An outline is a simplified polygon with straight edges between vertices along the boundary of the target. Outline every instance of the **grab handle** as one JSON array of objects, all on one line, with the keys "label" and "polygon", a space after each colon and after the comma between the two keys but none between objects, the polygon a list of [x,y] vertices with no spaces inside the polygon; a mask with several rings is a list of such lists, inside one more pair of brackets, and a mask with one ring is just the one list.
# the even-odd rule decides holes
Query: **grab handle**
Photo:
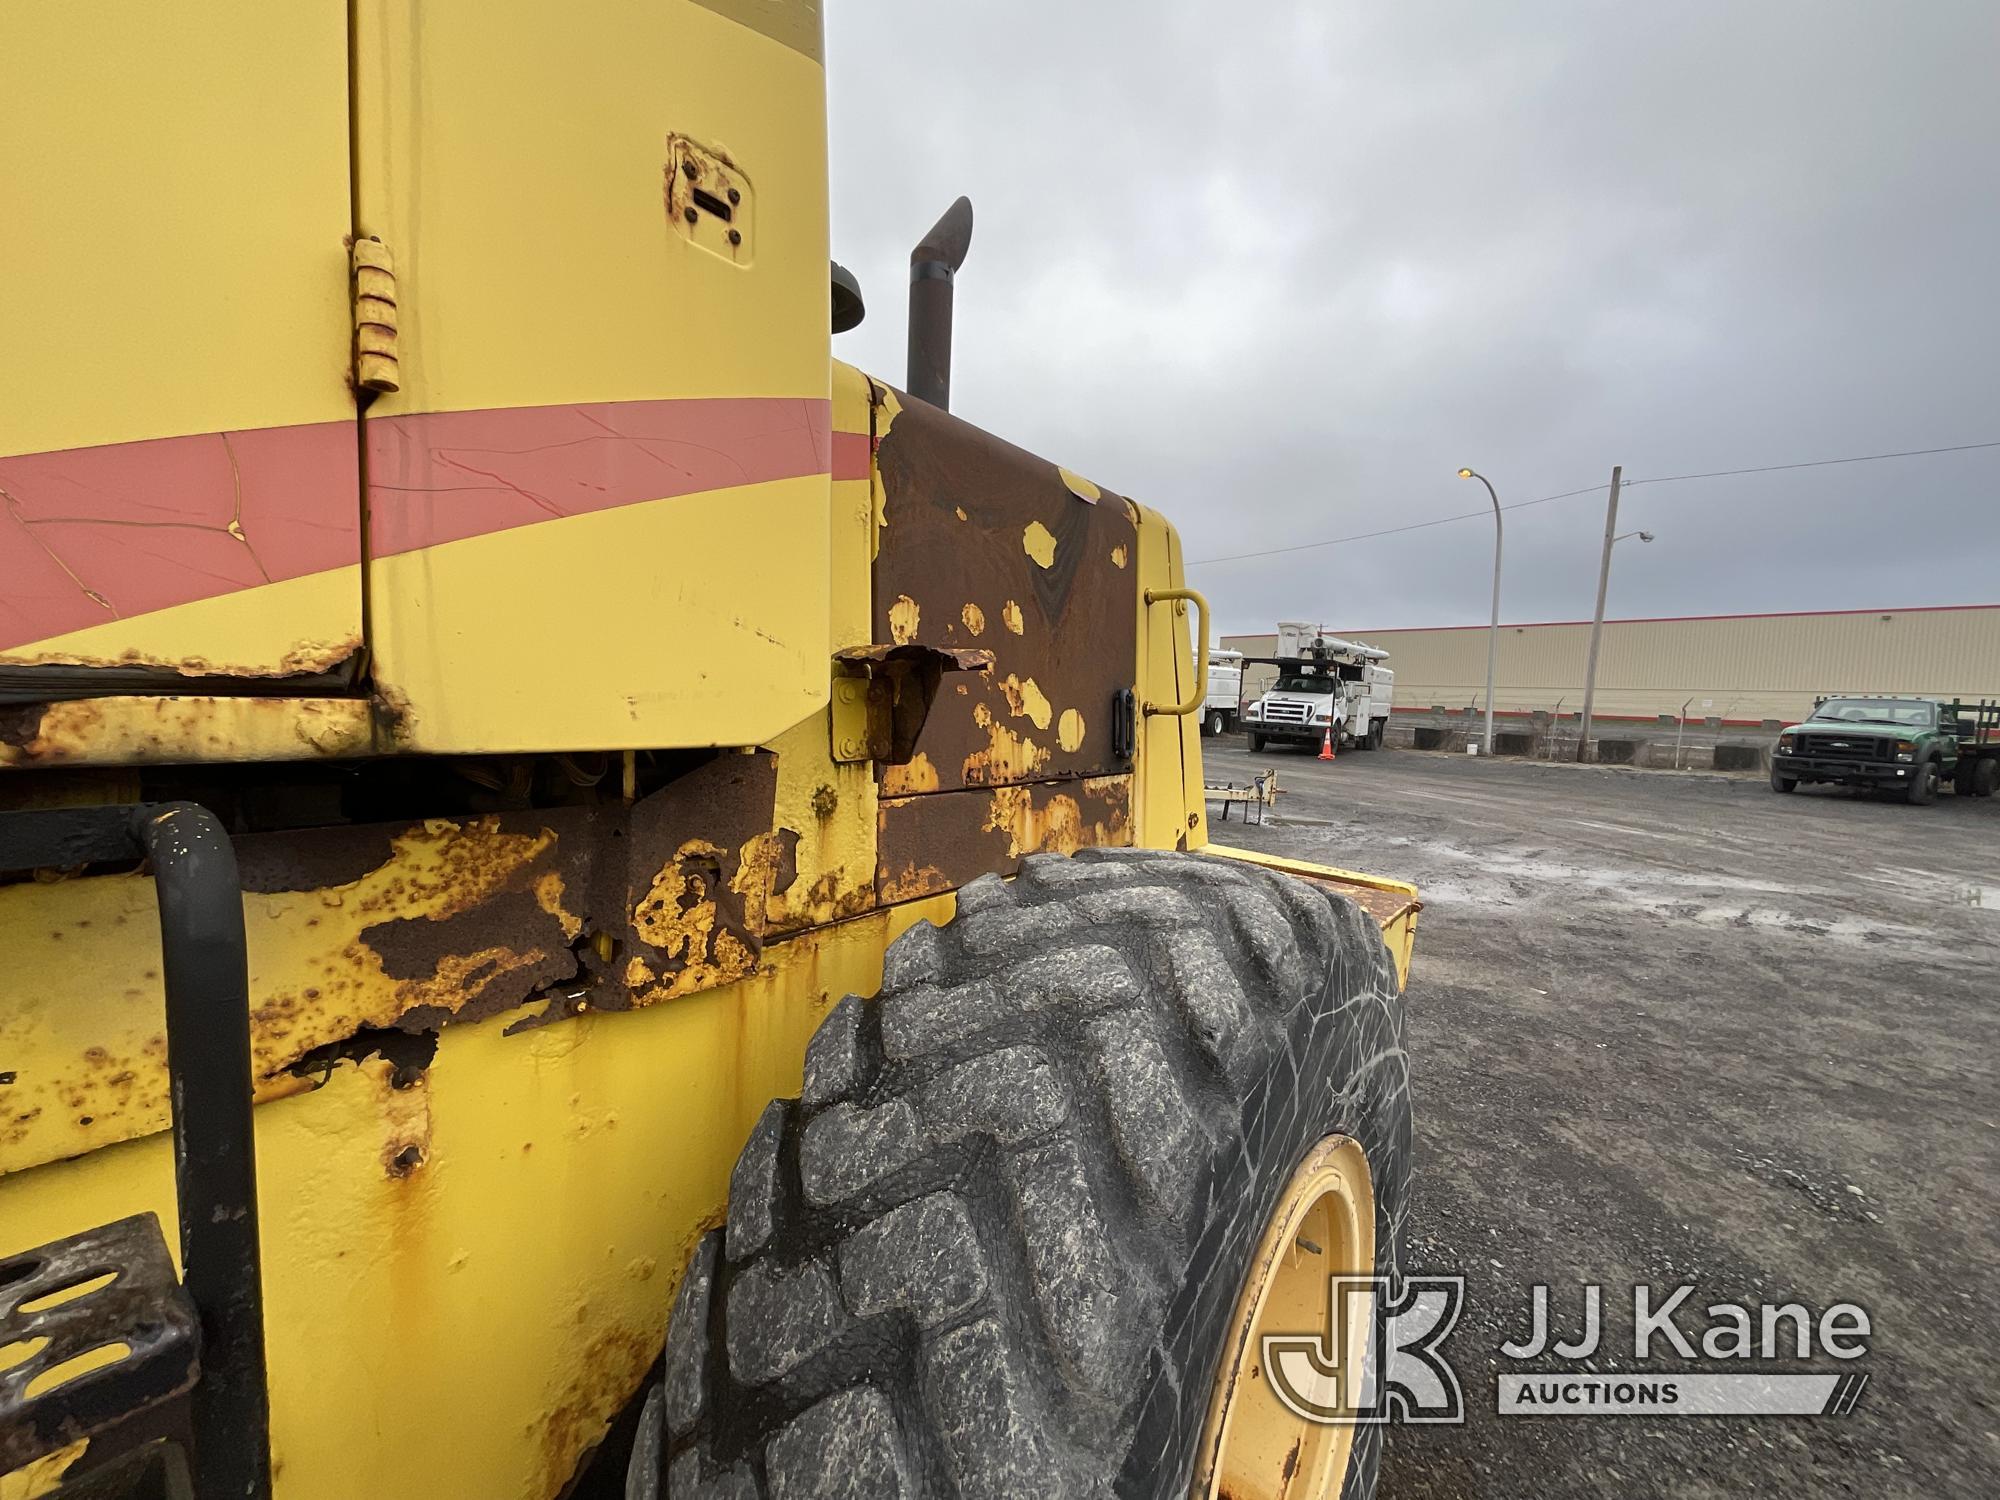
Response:
[{"label": "grab handle", "polygon": [[1210,607],[1199,592],[1184,588],[1146,590],[1145,601],[1149,606],[1161,602],[1190,602],[1196,607],[1199,619],[1196,670],[1189,697],[1181,703],[1160,704],[1149,700],[1144,705],[1145,715],[1166,714],[1184,716],[1199,712],[1205,700],[1207,690]]}]

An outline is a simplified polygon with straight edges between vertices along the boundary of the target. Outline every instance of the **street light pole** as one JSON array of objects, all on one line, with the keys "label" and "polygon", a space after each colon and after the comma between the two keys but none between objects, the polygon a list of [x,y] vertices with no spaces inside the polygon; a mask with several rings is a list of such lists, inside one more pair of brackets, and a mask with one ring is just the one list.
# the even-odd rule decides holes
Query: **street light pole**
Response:
[{"label": "street light pole", "polygon": [[1579,763],[1586,759],[1592,726],[1595,682],[1613,546],[1619,538],[1616,531],[1617,512],[1622,478],[1622,466],[1614,466],[1609,489],[1608,506],[1592,630],[1588,649],[1585,688],[1576,758]]},{"label": "street light pole", "polygon": [[1490,758],[1493,754],[1494,724],[1494,704],[1501,581],[1503,530],[1501,507],[1491,482],[1482,475],[1468,468],[1460,468],[1459,478],[1477,478],[1487,489],[1493,506],[1495,525],[1494,569],[1485,698],[1485,716],[1483,754]]}]

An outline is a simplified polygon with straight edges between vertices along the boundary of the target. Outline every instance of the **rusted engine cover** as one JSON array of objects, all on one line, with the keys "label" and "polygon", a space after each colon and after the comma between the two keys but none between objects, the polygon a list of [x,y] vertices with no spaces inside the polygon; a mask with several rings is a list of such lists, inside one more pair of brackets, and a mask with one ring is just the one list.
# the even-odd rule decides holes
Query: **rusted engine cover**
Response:
[{"label": "rusted engine cover", "polygon": [[1136,519],[1127,501],[923,402],[906,398],[877,451],[884,500],[873,577],[873,620],[876,640],[990,650],[996,661],[987,673],[946,678],[907,766],[885,768],[881,787],[885,797],[1124,773],[1131,765],[1112,753],[1113,695],[1133,684],[1137,660]]}]

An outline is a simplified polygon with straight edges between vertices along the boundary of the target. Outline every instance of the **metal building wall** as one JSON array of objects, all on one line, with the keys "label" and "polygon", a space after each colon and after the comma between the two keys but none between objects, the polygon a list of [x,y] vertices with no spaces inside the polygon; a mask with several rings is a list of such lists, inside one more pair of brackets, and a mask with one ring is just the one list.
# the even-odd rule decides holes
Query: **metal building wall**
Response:
[{"label": "metal building wall", "polygon": [[[1688,718],[1748,723],[1802,718],[1818,694],[1844,691],[2000,698],[2000,605],[1985,606],[1606,621],[1595,712],[1607,719],[1678,716],[1686,703]],[[1389,651],[1399,709],[1483,705],[1488,630],[1485,626],[1398,630],[1329,629]],[[1590,628],[1588,621],[1501,626],[1495,708],[1502,713],[1580,710]],[[1274,635],[1225,636],[1222,643],[1254,655],[1274,651]]]}]

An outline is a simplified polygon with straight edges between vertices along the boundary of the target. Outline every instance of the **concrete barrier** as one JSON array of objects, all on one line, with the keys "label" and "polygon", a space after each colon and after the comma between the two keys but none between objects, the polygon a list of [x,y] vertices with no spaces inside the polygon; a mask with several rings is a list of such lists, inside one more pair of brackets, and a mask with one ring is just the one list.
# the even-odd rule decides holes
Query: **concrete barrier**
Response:
[{"label": "concrete barrier", "polygon": [[[1607,765],[1628,765],[1665,770],[1674,768],[1675,741],[1681,744],[1679,769],[1701,771],[1716,769],[1745,773],[1765,770],[1775,734],[1743,724],[1724,724],[1712,715],[1682,723],[1668,715],[1658,723],[1613,721],[1603,724],[1604,737],[1594,740],[1591,759]],[[1399,711],[1392,717],[1387,741],[1393,746],[1447,752],[1479,739],[1483,731],[1482,715],[1465,710],[1434,706],[1429,710]],[[1567,713],[1559,722],[1545,709],[1503,718],[1505,729],[1496,724],[1494,749],[1497,756],[1538,757],[1553,752],[1556,759],[1573,760],[1577,720]]]}]

